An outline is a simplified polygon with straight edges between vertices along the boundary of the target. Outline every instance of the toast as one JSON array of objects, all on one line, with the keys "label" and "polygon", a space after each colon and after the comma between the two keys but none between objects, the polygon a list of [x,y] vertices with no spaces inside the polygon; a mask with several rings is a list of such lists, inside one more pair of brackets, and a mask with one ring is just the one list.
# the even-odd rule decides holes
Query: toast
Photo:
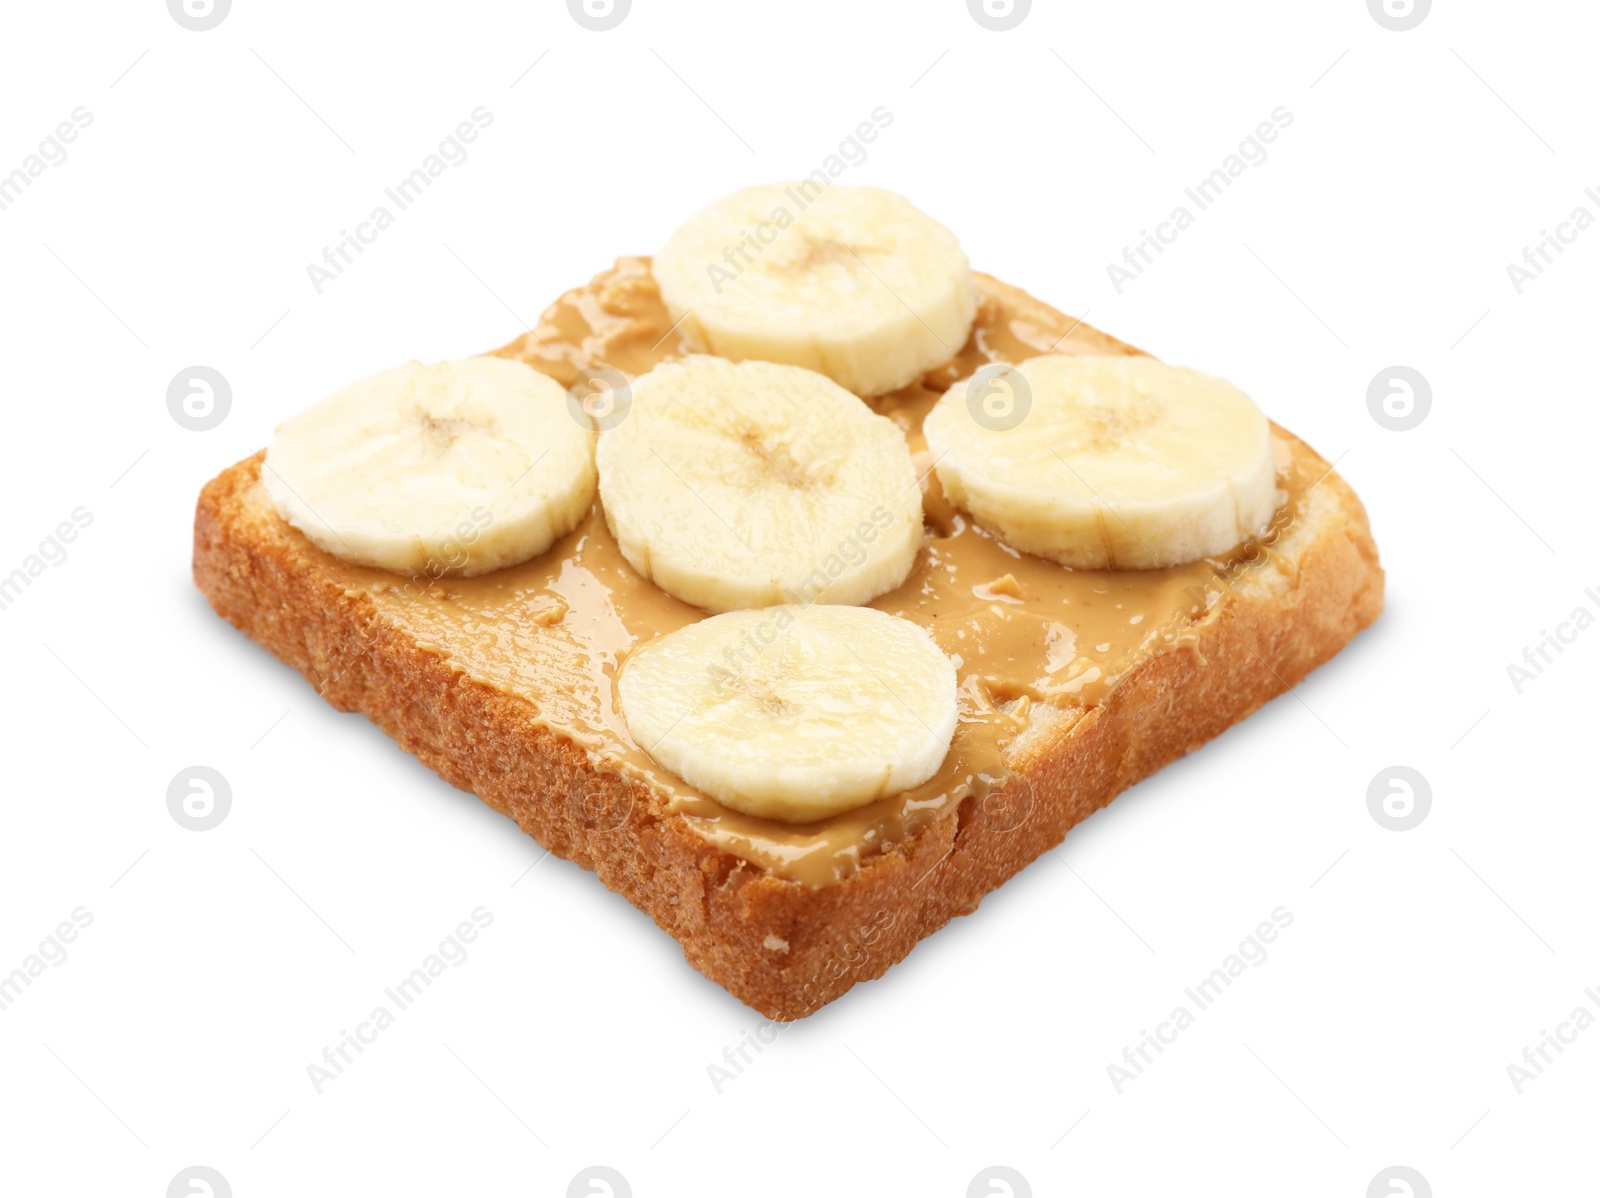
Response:
[{"label": "toast", "polygon": [[[616,717],[611,686],[618,656],[656,625],[629,615],[650,586],[617,563],[595,564],[606,526],[596,513],[525,572],[468,591],[453,579],[401,578],[351,567],[320,551],[280,517],[260,484],[261,453],[222,471],[199,495],[194,533],[194,579],[218,613],[312,682],[337,709],[361,712],[446,780],[477,795],[554,853],[591,870],[680,941],[691,965],[772,1020],[802,1018],[905,957],[919,940],[963,913],[1124,789],[1223,731],[1324,663],[1381,612],[1383,575],[1362,504],[1330,465],[1294,436],[1273,426],[1284,506],[1262,539],[1186,573],[1124,572],[1170,608],[1121,653],[1054,689],[992,677],[962,681],[1012,734],[992,741],[990,766],[938,802],[895,806],[895,795],[830,827],[767,830],[738,819],[651,765]],[[631,375],[680,352],[642,259],[627,259],[551,307],[531,333],[502,349],[567,384],[600,364]],[[972,341],[949,366],[874,406],[900,421],[919,450],[916,405],[985,361],[1061,352],[1138,353],[990,277],[979,275],[980,319]],[[623,648],[602,652],[589,643],[573,586],[549,581],[576,573],[605,588],[608,622],[628,626]],[[948,510],[932,478],[924,478],[931,538],[982,535]],[[1027,617],[1036,585],[1013,550],[1022,585],[995,618]],[[1031,569],[1074,573],[1039,561]]]}]

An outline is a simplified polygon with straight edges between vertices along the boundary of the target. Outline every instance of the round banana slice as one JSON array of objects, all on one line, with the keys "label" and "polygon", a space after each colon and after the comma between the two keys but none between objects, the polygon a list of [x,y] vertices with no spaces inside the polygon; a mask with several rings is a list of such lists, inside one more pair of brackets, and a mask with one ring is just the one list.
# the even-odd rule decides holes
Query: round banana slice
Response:
[{"label": "round banana slice", "polygon": [[483,357],[427,365],[414,361],[351,384],[279,426],[260,475],[278,512],[318,547],[343,560],[402,573],[434,577],[478,575],[537,556],[575,526],[594,499],[593,433],[568,415],[564,388],[520,361]]},{"label": "round banana slice", "polygon": [[822,373],[858,395],[871,396],[898,389],[958,354],[968,340],[976,309],[976,292],[970,267],[954,236],[899,195],[874,188],[805,181],[748,188],[714,202],[675,231],[651,265],[665,304],[693,348],[735,360],[755,359],[801,366]]},{"label": "round banana slice", "polygon": [[924,431],[945,495],[1014,547],[1077,568],[1156,569],[1224,552],[1263,530],[1278,504],[1269,423],[1250,398],[1226,381],[1144,357],[1052,355],[1032,358],[1015,367],[989,367],[947,390],[924,421]]},{"label": "round banana slice", "polygon": [[600,434],[597,456],[601,500],[607,522],[629,564],[669,594],[716,612],[786,603],[862,604],[902,583],[913,566],[923,534],[921,495],[908,445],[898,427],[819,374],[793,367],[696,355],[662,365],[633,382],[630,416]]},{"label": "round banana slice", "polygon": [[816,821],[920,784],[936,773],[948,752],[958,715],[955,667],[921,627],[869,607],[781,606],[713,616],[644,645],[630,656],[616,681],[621,709],[631,735],[654,760],[725,805],[747,814],[790,822]]}]

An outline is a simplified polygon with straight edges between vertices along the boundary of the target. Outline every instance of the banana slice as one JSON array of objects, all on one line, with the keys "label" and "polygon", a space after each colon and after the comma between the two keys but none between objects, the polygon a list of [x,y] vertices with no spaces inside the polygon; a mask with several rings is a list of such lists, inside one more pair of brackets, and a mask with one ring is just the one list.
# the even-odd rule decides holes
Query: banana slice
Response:
[{"label": "banana slice", "polygon": [[1225,381],[1143,357],[1052,355],[1029,359],[1015,367],[989,367],[945,392],[924,421],[924,435],[937,461],[938,478],[948,498],[1017,548],[1077,568],[1157,568],[1225,552],[1264,529],[1279,502],[1268,421],[1249,397]]},{"label": "banana slice", "polygon": [[597,456],[601,501],[608,524],[628,562],[663,590],[692,604],[717,612],[785,603],[861,604],[899,585],[908,575],[921,544],[923,525],[920,491],[907,442],[894,424],[824,377],[796,367],[696,355],[660,366],[634,382],[629,418],[600,434]]},{"label": "banana slice", "polygon": [[868,187],[820,184],[811,180],[747,188],[711,204],[678,228],[652,263],[665,305],[693,348],[735,360],[755,359],[801,366],[822,373],[858,395],[871,396],[898,389],[959,353],[969,337],[976,309],[976,292],[970,267],[953,234],[894,193]]},{"label": "banana slice", "polygon": [[568,415],[565,389],[520,361],[481,357],[428,365],[414,361],[355,382],[280,425],[262,468],[262,482],[281,516],[323,550],[350,562],[411,574],[473,576],[533,558],[574,527],[592,502],[597,482],[593,458],[593,433]]},{"label": "banana slice", "polygon": [[712,616],[641,647],[629,657],[617,680],[619,703],[631,735],[654,760],[724,804],[747,814],[790,822],[816,821],[920,784],[937,772],[949,748],[958,717],[955,667],[922,627],[870,608],[781,606]]}]

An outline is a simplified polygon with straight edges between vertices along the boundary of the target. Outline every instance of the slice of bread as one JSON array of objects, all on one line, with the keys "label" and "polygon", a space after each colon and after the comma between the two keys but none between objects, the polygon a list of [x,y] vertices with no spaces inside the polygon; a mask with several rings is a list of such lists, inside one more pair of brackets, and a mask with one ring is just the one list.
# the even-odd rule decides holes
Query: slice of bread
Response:
[{"label": "slice of bread", "polygon": [[[544,847],[593,871],[680,941],[692,966],[771,1019],[807,1016],[860,981],[876,978],[952,917],[974,911],[981,897],[1061,840],[1068,829],[1137,781],[1215,736],[1328,660],[1381,611],[1383,576],[1361,502],[1330,466],[1299,440],[1275,428],[1280,462],[1311,484],[1266,554],[1272,567],[1240,570],[1176,638],[1151,648],[1090,707],[1032,704],[1028,729],[1007,748],[1008,777],[998,790],[965,799],[833,885],[815,887],[787,879],[718,847],[692,828],[671,795],[644,777],[599,767],[596,752],[554,728],[534,699],[462,667],[446,642],[418,636],[277,515],[259,482],[262,453],[238,463],[205,485],[198,501],[194,534],[194,578],[217,612],[314,683],[334,707],[363,713],[443,777],[511,817]],[[982,275],[982,290],[1026,314],[1033,331],[1103,353],[1120,344]]]}]

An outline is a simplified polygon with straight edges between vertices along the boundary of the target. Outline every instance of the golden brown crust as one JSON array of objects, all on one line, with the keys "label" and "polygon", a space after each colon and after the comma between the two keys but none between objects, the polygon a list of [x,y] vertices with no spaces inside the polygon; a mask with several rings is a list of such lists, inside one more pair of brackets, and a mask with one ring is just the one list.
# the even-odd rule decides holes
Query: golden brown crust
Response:
[{"label": "golden brown crust", "polygon": [[905,957],[913,946],[1061,840],[1068,829],[1129,786],[1220,733],[1331,657],[1381,611],[1383,578],[1363,507],[1348,486],[1303,443],[1287,438],[1319,476],[1303,515],[1271,548],[1272,563],[1232,580],[1225,596],[1180,639],[1133,667],[1098,707],[1041,720],[1017,751],[1014,778],[982,800],[970,798],[908,843],[876,858],[838,885],[815,889],[773,876],[699,837],[646,783],[594,770],[588,751],[539,723],[533,704],[460,673],[444,656],[390,627],[365,595],[347,591],[259,496],[260,453],[222,472],[199,495],[194,536],[194,578],[217,612],[306,677],[339,709],[362,712],[449,782],[479,795],[551,851],[592,870],[682,943],[689,963],[764,1015],[785,1020],[806,1015]]}]

